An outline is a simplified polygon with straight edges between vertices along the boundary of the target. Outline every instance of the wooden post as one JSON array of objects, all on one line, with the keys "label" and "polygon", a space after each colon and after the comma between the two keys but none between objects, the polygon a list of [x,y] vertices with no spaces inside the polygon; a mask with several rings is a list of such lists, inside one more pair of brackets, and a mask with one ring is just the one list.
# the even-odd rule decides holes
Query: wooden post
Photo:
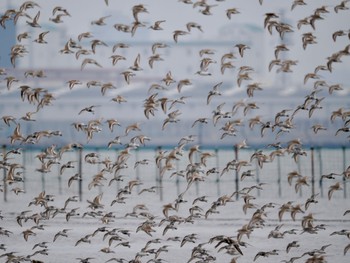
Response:
[{"label": "wooden post", "polygon": [[59,194],[62,195],[62,180],[60,172],[60,168],[58,165],[58,186]]},{"label": "wooden post", "polygon": [[79,200],[82,201],[82,193],[83,195],[82,188],[82,183],[83,179],[82,166],[83,153],[83,149],[81,148],[79,148],[78,155],[78,172],[80,176],[80,178],[78,186]]},{"label": "wooden post", "polygon": [[[180,176],[176,175],[176,180],[177,196],[181,195],[180,194]],[[178,173],[179,169],[179,162],[176,162],[176,170]]]},{"label": "wooden post", "polygon": [[[157,187],[159,187],[159,182],[158,177],[159,179],[159,173],[160,171],[157,165],[157,164],[156,162],[155,169],[155,182]],[[157,157],[160,149],[160,147],[156,147],[158,148],[155,148],[155,158]]]},{"label": "wooden post", "polygon": [[28,151],[24,150],[22,153],[22,166],[24,167],[22,177],[23,175],[23,188],[25,192],[26,190],[26,152]]},{"label": "wooden post", "polygon": [[[342,146],[343,160],[343,169],[344,173],[347,167],[346,166],[346,150],[345,146]],[[347,197],[346,184],[346,179],[344,175],[343,178],[343,194],[345,199]]]},{"label": "wooden post", "polygon": [[45,173],[43,172],[41,172],[41,177],[42,187],[42,191],[45,191]]},{"label": "wooden post", "polygon": [[[101,162],[98,162],[97,167],[97,172],[98,174],[101,170]],[[102,185],[100,185],[98,186],[99,192],[99,194],[102,194],[103,190],[102,192]],[[96,152],[99,157],[100,155],[99,148],[97,147],[95,151]]]},{"label": "wooden post", "polygon": [[[160,201],[163,201],[163,188],[161,172],[162,168],[161,160],[159,164],[159,169],[156,169],[156,182],[158,182],[160,195]],[[157,154],[161,151],[161,147],[159,147],[161,146],[157,147]]]},{"label": "wooden post", "polygon": [[161,172],[162,166],[160,163],[159,172],[159,181],[160,197],[160,201],[163,201],[163,186]]},{"label": "wooden post", "polygon": [[[120,188],[120,180],[117,180],[116,185],[117,186],[116,188],[117,194]],[[119,154],[119,152],[117,148],[116,150],[116,158],[118,158]]]},{"label": "wooden post", "polygon": [[[236,168],[235,173],[235,190],[237,194],[236,195],[236,199],[237,201],[239,197],[238,193],[239,189],[239,174]],[[235,156],[235,160],[238,161],[238,148],[235,144],[234,148]]]},{"label": "wooden post", "polygon": [[[221,196],[220,181],[220,175],[221,174],[217,173],[217,177],[216,181],[217,185],[217,195],[218,197]],[[216,160],[216,167],[218,170],[219,166],[219,155],[217,147],[215,150]]]},{"label": "wooden post", "polygon": [[311,187],[312,195],[314,195],[315,191],[315,178],[314,163],[314,149],[315,148],[311,147]]},{"label": "wooden post", "polygon": [[[297,165],[298,169],[297,169],[299,174],[301,174],[301,170],[300,159],[298,156],[297,161]],[[302,187],[300,187],[299,190],[299,196],[302,197]]]},{"label": "wooden post", "polygon": [[[199,196],[199,183],[196,179],[195,184],[196,192],[196,196]],[[196,152],[195,158],[195,162],[199,161],[198,160],[198,155]]]},{"label": "wooden post", "polygon": [[282,195],[281,179],[281,167],[280,156],[277,156],[277,169],[278,177],[277,181],[278,185],[278,194],[280,198]]},{"label": "wooden post", "polygon": [[[256,179],[257,184],[261,183],[260,182],[260,168],[259,163],[257,158],[255,161],[255,167],[256,175],[255,173]],[[257,193],[260,198],[260,189],[257,189]]]},{"label": "wooden post", "polygon": [[322,199],[323,197],[323,183],[321,178],[322,178],[323,171],[322,158],[321,152],[321,148],[319,148],[318,151],[318,156],[319,166],[320,174],[319,181],[320,193]]},{"label": "wooden post", "polygon": [[[7,202],[7,190],[6,175],[6,169],[3,169],[3,176],[4,190],[3,188],[4,196],[4,202]],[[6,154],[6,145],[4,145],[2,146],[3,152],[3,156],[7,155]]]},{"label": "wooden post", "polygon": [[[137,165],[136,170],[136,180],[139,180],[140,178],[140,165]],[[139,150],[137,147],[135,150],[135,162],[136,164],[139,160]],[[137,188],[137,192],[140,192],[140,186],[138,183],[136,187]]]}]

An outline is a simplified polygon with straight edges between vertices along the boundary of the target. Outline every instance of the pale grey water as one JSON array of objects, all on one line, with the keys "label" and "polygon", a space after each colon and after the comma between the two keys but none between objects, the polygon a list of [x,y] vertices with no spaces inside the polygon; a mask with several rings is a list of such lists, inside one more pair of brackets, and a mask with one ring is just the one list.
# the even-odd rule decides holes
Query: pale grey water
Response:
[{"label": "pale grey water", "polygon": [[[2,220],[0,226],[12,232],[9,237],[2,235],[0,243],[5,244],[8,249],[2,253],[15,251],[17,255],[28,255],[40,249],[31,250],[35,243],[48,240],[49,256],[39,255],[32,257],[47,262],[62,262],[64,256],[66,262],[78,262],[76,258],[92,257],[91,262],[104,262],[113,257],[121,257],[130,260],[145,246],[146,242],[154,238],[161,238],[162,244],[152,244],[149,248],[158,248],[164,244],[168,245],[169,252],[161,253],[159,257],[170,262],[187,262],[190,258],[192,249],[199,244],[207,242],[216,235],[235,236],[240,228],[249,221],[256,208],[273,201],[277,206],[266,210],[265,227],[254,229],[249,239],[245,235],[242,239],[250,245],[242,247],[243,255],[238,258],[238,262],[252,262],[257,252],[278,249],[280,255],[258,258],[255,262],[280,262],[302,254],[313,249],[319,249],[322,245],[332,244],[326,250],[326,262],[348,262],[349,254],[343,256],[343,249],[350,241],[346,236],[334,235],[329,234],[343,229],[350,230],[350,215],[342,216],[346,209],[350,209],[348,198],[344,198],[344,191],[335,191],[331,200],[327,199],[328,187],[336,181],[324,179],[322,198],[318,179],[320,174],[319,151],[315,151],[315,193],[319,193],[316,204],[311,204],[308,210],[302,214],[298,214],[294,222],[289,213],[285,213],[282,222],[278,222],[278,208],[287,201],[302,205],[311,194],[311,169],[310,154],[301,157],[299,166],[290,156],[286,155],[271,163],[265,163],[261,170],[252,161],[252,166],[242,168],[239,174],[248,169],[255,169],[255,177],[239,180],[239,189],[256,184],[258,171],[260,182],[266,183],[260,191],[253,190],[249,193],[257,199],[251,201],[255,206],[244,213],[242,207],[245,201],[241,198],[218,208],[219,214],[210,214],[206,220],[203,216],[192,223],[176,224],[177,230],[170,230],[163,236],[163,231],[166,224],[158,225],[164,217],[162,210],[163,205],[174,202],[178,195],[184,191],[187,185],[184,178],[169,177],[173,171],[166,171],[162,183],[163,188],[155,193],[146,192],[138,194],[141,189],[160,184],[156,181],[157,171],[154,161],[155,150],[142,150],[133,153],[127,162],[128,168],[122,171],[123,181],[108,185],[111,175],[107,174],[102,186],[88,190],[88,184],[96,173],[102,169],[102,164],[90,164],[83,162],[82,202],[71,202],[66,209],[78,208],[80,216],[74,216],[67,222],[64,214],[59,214],[53,218],[41,221],[46,230],[33,230],[36,234],[25,241],[21,232],[35,225],[30,219],[20,227],[15,220],[20,211],[30,210],[29,215],[43,211],[42,207],[33,205],[28,208],[28,203],[44,189],[46,193],[54,195],[54,200],[51,205],[61,208],[69,196],[78,195],[78,181],[67,187],[68,178],[78,172],[78,168],[66,169],[59,178],[59,166],[70,160],[78,160],[78,152],[64,153],[59,165],[53,166],[52,172],[44,175],[44,182],[41,174],[34,169],[39,168],[39,162],[34,156],[39,152],[25,153],[25,192],[17,196],[8,191],[7,202],[1,201]],[[234,170],[219,177],[215,174],[210,175],[202,182],[192,185],[183,197],[187,202],[180,204],[178,211],[170,211],[170,215],[187,217],[193,200],[198,196],[207,195],[208,203],[196,203],[203,209],[202,214],[209,209],[212,203],[220,196],[234,192],[236,188]],[[119,243],[114,241],[110,248],[116,253],[106,254],[99,250],[108,246],[108,239],[103,240],[103,232],[91,238],[91,243],[81,243],[75,247],[76,242],[85,235],[92,234],[99,226],[109,228],[123,228],[131,231],[131,237],[124,236],[122,241],[129,241],[132,247],[114,246]],[[344,152],[340,149],[321,149],[322,174],[340,173],[349,162],[349,149]],[[137,227],[147,219],[143,218],[124,217],[126,213],[130,213],[136,204],[144,204],[155,217],[155,231],[151,237],[141,231],[136,233]],[[111,223],[103,224],[99,218],[82,217],[82,213],[89,210],[87,201],[103,192],[104,213],[112,212],[115,217]],[[217,167],[221,173],[227,162],[235,158],[233,150],[219,150],[216,157],[208,158],[207,169]],[[120,188],[124,187],[131,180],[138,178],[143,184],[135,187],[131,195],[127,195],[125,203],[110,205]],[[309,186],[302,186],[301,192],[295,193],[294,183],[289,187],[286,174],[294,170],[299,170],[300,174],[309,177]],[[301,219],[310,213],[315,217],[314,225],[325,224],[325,230],[321,230],[316,234],[302,233]],[[215,243],[202,245],[218,262],[229,262],[233,256],[218,250]],[[283,224],[282,230],[298,229],[296,235],[287,235],[282,239],[267,238],[269,232],[279,224]],[[198,233],[198,239],[193,243],[187,243],[180,248],[180,242],[167,241],[167,237],[178,236],[182,238],[189,233]],[[119,153],[111,150],[99,152],[101,160],[107,157],[114,161]],[[187,151],[177,163],[177,170],[184,169],[188,163]],[[239,151],[239,160],[249,160],[254,149]],[[52,243],[55,234],[64,228],[71,229],[67,238],[60,237]],[[300,247],[293,249],[287,254],[285,249],[288,243],[295,240],[299,241]],[[134,162],[149,158],[149,164],[134,169]],[[152,254],[142,258],[140,262],[146,262],[155,256]],[[308,256],[305,256],[295,262],[305,262]],[[277,183],[280,168],[281,184]],[[92,151],[84,150],[83,156]],[[23,156],[12,161],[20,161]],[[350,187],[346,183],[347,194]]]}]

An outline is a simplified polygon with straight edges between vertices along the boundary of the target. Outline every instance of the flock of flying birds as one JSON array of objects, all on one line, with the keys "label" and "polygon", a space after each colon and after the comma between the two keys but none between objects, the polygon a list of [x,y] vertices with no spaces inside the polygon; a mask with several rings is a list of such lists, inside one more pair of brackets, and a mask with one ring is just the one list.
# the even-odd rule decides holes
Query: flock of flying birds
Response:
[{"label": "flock of flying birds", "polygon": [[[267,146],[272,150],[269,154],[263,150],[255,152],[249,160],[231,160],[221,171],[219,167],[208,169],[208,160],[216,154],[201,149],[201,145],[195,144],[196,136],[192,134],[179,139],[179,143],[172,150],[159,150],[154,160],[145,159],[135,163],[134,168],[153,163],[158,167],[160,178],[181,176],[187,180],[186,189],[172,202],[161,205],[159,214],[152,213],[142,199],[145,194],[157,194],[158,186],[147,187],[138,192],[136,186],[143,185],[142,179],[134,179],[133,175],[125,176],[120,173],[130,165],[130,158],[136,149],[145,145],[150,139],[140,123],[125,124],[124,133],[106,144],[106,148],[117,146],[121,148],[116,159],[103,158],[97,153],[92,152],[84,155],[84,163],[103,166],[88,184],[88,191],[103,187],[103,191],[90,200],[78,203],[80,207],[72,208],[72,204],[79,201],[79,196],[69,196],[62,207],[56,205],[62,197],[52,195],[44,191],[28,200],[28,210],[17,212],[15,219],[6,214],[0,214],[2,221],[0,228],[0,259],[4,262],[49,262],[45,259],[53,246],[69,236],[74,230],[69,227],[69,222],[76,220],[93,219],[99,224],[98,228],[74,241],[71,246],[85,246],[88,251],[90,243],[101,242],[102,247],[94,257],[76,257],[77,262],[101,262],[98,255],[103,254],[110,255],[108,262],[169,262],[165,254],[176,246],[182,248],[194,244],[190,255],[182,255],[182,262],[216,262],[216,253],[227,253],[227,262],[245,262],[245,258],[250,252],[249,239],[253,237],[256,230],[266,227],[266,223],[275,214],[279,223],[266,237],[282,240],[280,249],[258,252],[252,260],[258,262],[268,257],[270,263],[275,255],[285,254],[283,262],[327,262],[329,243],[318,249],[304,251],[301,246],[303,235],[314,234],[326,230],[326,226],[317,222],[317,216],[310,212],[310,207],[317,204],[318,194],[311,195],[304,203],[287,202],[279,205],[271,202],[260,206],[254,204],[256,189],[264,190],[264,183],[246,187],[210,200],[209,196],[199,196],[191,200],[186,194],[196,184],[204,182],[208,176],[221,175],[235,171],[239,173],[242,181],[255,175],[253,170],[241,170],[256,160],[262,170],[264,163],[272,162],[276,156],[290,155],[296,162],[306,154],[301,140],[297,138],[284,143],[277,142]],[[326,58],[324,65],[315,66],[315,70],[303,76],[304,84],[314,81],[312,90],[302,103],[293,109],[284,109],[277,113],[274,120],[265,122],[258,116],[248,119],[235,119],[235,114],[242,109],[245,117],[249,111],[260,109],[258,104],[245,100],[234,104],[231,111],[223,111],[224,103],[217,106],[212,115],[194,120],[193,125],[222,125],[219,138],[238,135],[237,127],[247,124],[252,129],[259,127],[262,138],[266,131],[276,132],[276,139],[284,133],[293,133],[295,116],[301,111],[307,111],[310,119],[328,98],[317,95],[326,88],[329,97],[343,88],[341,84],[330,85],[320,76],[319,71],[335,72],[334,63],[340,63],[350,55],[350,43]],[[65,135],[59,131],[45,130],[26,135],[21,131],[21,122],[36,121],[35,115],[47,107],[55,105],[56,96],[45,88],[22,85],[19,79],[9,75],[5,69],[0,70],[8,90],[18,89],[18,102],[31,104],[35,109],[19,119],[9,114],[2,116],[3,128],[14,129],[8,141],[12,147],[1,155],[0,167],[6,175],[0,190],[10,189],[9,193],[19,197],[26,194],[22,187],[23,181],[23,165],[13,162],[13,157],[22,154],[22,148],[29,144],[39,144],[41,139]],[[309,33],[302,34],[301,42],[304,50],[317,43],[318,21],[327,20],[328,13],[348,12],[350,5],[349,0],[344,0],[328,6],[320,6],[295,25],[280,21],[278,13],[266,13],[262,25],[271,35],[278,34],[282,43],[274,48],[275,59],[269,63],[269,72],[276,68],[279,74],[292,73],[299,61],[280,58],[280,53],[289,51],[288,45],[283,44],[284,36],[306,27],[310,29]],[[14,69],[18,60],[29,54],[24,41],[34,41],[36,45],[49,44],[46,40],[49,31],[41,32],[41,6],[34,1],[25,1],[17,8],[6,10],[0,19],[0,24],[5,31],[7,23],[17,23],[19,19],[25,21],[28,31],[17,33],[17,43],[11,49],[10,59]],[[146,121],[162,111],[167,116],[160,129],[171,129],[171,125],[180,121],[181,106],[187,100],[184,96],[177,99],[159,97],[163,90],[176,89],[179,95],[185,86],[192,84],[190,79],[175,80],[170,70],[159,83],[152,84],[143,103],[144,114]],[[244,214],[252,214],[240,228],[223,235],[212,236],[209,240],[199,240],[200,233],[193,232],[184,236],[173,236],[177,229],[190,223],[195,230],[196,221],[205,220],[219,214],[221,208],[232,203],[242,203]],[[100,45],[108,46],[103,40],[95,39],[91,32],[83,32],[75,38],[70,38],[59,52],[63,55],[71,55],[81,62],[80,71],[89,67],[104,68],[94,57]],[[35,157],[41,162],[36,172],[50,175],[52,167],[59,166],[60,175],[75,167],[75,161],[62,162],[67,153],[85,147],[81,143],[73,142],[60,147],[54,144],[46,148]],[[50,239],[41,240],[32,246],[33,254],[24,255],[18,251],[9,251],[6,241],[18,234],[7,229],[6,222],[16,220],[21,234],[28,245],[34,240],[38,240],[42,232],[56,222],[57,218],[64,218],[68,225]],[[73,122],[74,129],[85,134],[88,143],[106,124],[113,134],[117,126],[124,126],[116,119],[106,120],[93,118],[87,123]],[[132,24],[115,24],[114,28],[133,37],[141,27],[147,27],[142,20],[143,15],[151,15],[146,4],[138,4],[131,7],[130,15],[133,19]],[[255,97],[255,92],[263,90],[260,83],[253,81],[254,68],[244,64],[237,71],[237,86],[247,85],[247,98]],[[140,222],[135,230],[119,225],[114,206],[125,207],[131,197],[141,199],[125,217],[131,217]],[[244,44],[236,44],[233,51],[222,56],[220,68],[222,74],[228,74],[229,70],[234,69],[234,59],[243,56],[251,48]],[[223,0],[211,4],[206,0],[179,0],[180,4],[198,11],[204,16],[216,16],[215,9]],[[211,57],[216,52],[209,47],[198,51],[201,58],[197,74],[204,78],[211,75],[211,67],[220,64]],[[337,129],[335,136],[339,136],[350,131],[350,111],[341,106],[338,110],[329,113],[330,121],[341,120],[343,125]],[[350,178],[350,166],[342,172],[323,175],[322,179],[337,181],[328,188],[329,203],[336,191],[342,190],[341,180]],[[187,22],[185,28],[173,31],[172,38],[175,45],[194,30],[205,32],[203,26],[195,22]],[[128,86],[144,67],[139,53],[132,65],[121,72]],[[297,194],[301,187],[308,187],[310,178],[295,171],[288,173],[288,181]],[[144,247],[135,253],[133,258],[123,258],[118,246],[133,250],[130,236],[144,240]],[[152,56],[147,60],[150,68],[157,62],[165,59],[159,50],[169,48],[166,43],[156,42],[152,47]],[[56,24],[66,22],[66,18],[71,16],[69,10],[60,6],[55,6],[49,21]],[[111,63],[115,67],[120,60],[129,60],[117,53],[122,48],[132,48],[126,43],[117,43],[112,48]],[[111,203],[107,204],[103,197],[115,180],[122,185]],[[344,236],[344,263],[350,246],[350,229],[343,229],[329,234]],[[109,90],[116,88],[114,84],[91,81],[86,86],[99,86],[103,97]],[[300,228],[282,230],[286,212],[290,214],[292,222],[300,222]],[[219,82],[208,92],[206,104],[213,104],[213,97],[221,95]],[[350,29],[333,32],[331,36],[335,43],[339,37],[350,39]],[[45,78],[45,70],[27,70],[24,77]],[[291,4],[291,12],[299,8],[307,8],[308,1],[294,0]],[[88,105],[76,113],[93,115],[98,105]],[[66,180],[68,189],[83,177],[78,173]],[[90,21],[93,26],[104,27],[109,16]],[[163,30],[166,20],[158,20],[148,30]],[[227,20],[242,12],[239,8],[226,9]],[[184,171],[176,171],[176,162],[184,158],[188,165]],[[83,84],[79,79],[67,80],[67,90]],[[282,243],[284,236],[303,233],[288,244]],[[316,123],[312,128],[315,134],[328,128]],[[247,140],[234,144],[238,150],[248,147]],[[123,96],[119,95],[112,100],[118,103],[128,103]],[[298,256],[290,257],[290,251],[298,251]],[[127,143],[121,141],[127,136],[132,137]],[[344,210],[343,216],[350,214],[350,210]],[[184,213],[182,206],[190,206]],[[264,1],[260,0],[256,4],[264,5]],[[101,4],[110,5],[107,0]]]}]

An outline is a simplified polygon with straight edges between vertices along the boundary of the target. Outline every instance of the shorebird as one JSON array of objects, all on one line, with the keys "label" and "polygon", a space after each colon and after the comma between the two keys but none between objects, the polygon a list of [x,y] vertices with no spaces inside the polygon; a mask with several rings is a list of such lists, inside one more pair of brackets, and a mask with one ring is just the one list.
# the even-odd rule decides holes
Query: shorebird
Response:
[{"label": "shorebird", "polygon": [[177,30],[173,31],[173,38],[176,44],[178,41],[178,37],[181,36],[187,35],[190,33],[187,31],[180,30]]},{"label": "shorebird", "polygon": [[108,45],[103,41],[98,39],[94,39],[90,41],[91,45],[91,50],[94,55],[96,52],[96,47],[100,45],[100,46],[104,46],[108,47]]},{"label": "shorebird", "polygon": [[[80,263],[89,263],[92,261],[89,261],[95,259],[91,257],[81,258],[79,258],[79,257],[75,259],[79,260]],[[108,1],[106,0],[105,0],[106,2]]]},{"label": "shorebird", "polygon": [[245,50],[250,49],[250,47],[248,45],[244,44],[236,44],[235,47],[237,47],[239,52],[240,56],[243,58]]},{"label": "shorebird", "polygon": [[335,85],[330,85],[328,88],[329,94],[333,94],[334,90],[335,91],[343,90],[343,87],[339,84],[333,84]]},{"label": "shorebird", "polygon": [[348,10],[349,8],[349,7],[345,5],[350,1],[348,0],[344,0],[342,1],[337,5],[335,6],[334,7],[335,14],[336,13],[340,12],[338,11],[341,10]]},{"label": "shorebird", "polygon": [[90,32],[83,32],[82,34],[81,32],[78,36],[78,40],[79,42],[83,40],[85,38],[92,38],[93,36],[94,35]]},{"label": "shorebird", "polygon": [[[212,11],[211,13],[211,8],[218,6],[219,5],[213,5],[205,4],[204,7],[204,9],[198,11],[204,15],[213,15]],[[193,7],[197,6],[196,5],[196,3],[194,3]]]},{"label": "shorebird", "polygon": [[167,21],[165,20],[157,20],[159,21],[155,21],[153,25],[148,28],[150,28],[154,30],[162,30],[164,29],[160,26],[162,22],[163,23]]},{"label": "shorebird", "polygon": [[17,38],[18,42],[20,42],[24,39],[29,39],[30,38],[30,34],[28,32],[24,32],[19,34],[18,34],[16,38]]},{"label": "shorebird", "polygon": [[237,8],[230,8],[226,10],[226,17],[227,15],[228,19],[231,19],[232,17],[232,15],[240,14],[240,13]]},{"label": "shorebird", "polygon": [[60,168],[60,175],[62,175],[65,169],[68,168],[74,168],[76,167],[72,164],[77,161],[68,161],[67,163],[63,164]]},{"label": "shorebird", "polygon": [[197,239],[197,234],[195,233],[190,233],[192,234],[185,235],[181,241],[180,247],[182,247],[188,242],[195,243],[195,242]]},{"label": "shorebird", "polygon": [[311,127],[314,133],[316,134],[321,130],[327,130],[327,128],[320,124],[316,124]]},{"label": "shorebird", "polygon": [[103,26],[106,25],[105,20],[110,17],[112,16],[110,15],[102,17],[101,17],[96,20],[91,21],[91,25]]},{"label": "shorebird", "polygon": [[14,130],[12,135],[10,137],[10,143],[12,144],[16,142],[17,141],[24,141],[24,139],[25,139],[20,130],[20,125],[19,122],[16,126],[15,130]]},{"label": "shorebird", "polygon": [[350,132],[350,127],[342,127],[340,128],[336,131],[335,136],[336,136],[341,132],[346,132],[344,133]]},{"label": "shorebird", "polygon": [[298,241],[293,241],[289,243],[288,244],[286,248],[286,253],[289,253],[292,247],[293,248],[297,248],[301,246],[299,245]]},{"label": "shorebird", "polygon": [[83,109],[79,111],[78,115],[82,114],[84,112],[88,112],[94,114],[95,112],[95,108],[101,106],[99,105],[91,105],[91,106],[83,108]]},{"label": "shorebird", "polygon": [[111,101],[112,101],[116,102],[120,104],[128,101],[127,100],[127,99],[120,95],[117,95],[117,96],[111,99]]},{"label": "shorebird", "polygon": [[113,66],[117,64],[118,61],[122,60],[126,60],[127,59],[123,56],[119,55],[113,55],[109,57],[113,60],[112,61]]},{"label": "shorebird", "polygon": [[130,81],[132,77],[136,76],[136,74],[131,71],[126,70],[126,71],[121,72],[121,73],[124,77],[126,83],[129,84],[130,84]]},{"label": "shorebird", "polygon": [[28,241],[29,236],[36,236],[36,232],[35,234],[31,229],[28,229],[22,232],[22,233],[25,240],[26,241]]},{"label": "shorebird", "polygon": [[95,59],[89,58],[85,58],[82,63],[81,66],[81,70],[83,70],[87,64],[92,64],[97,66],[98,67],[102,68],[102,67]]},{"label": "shorebird", "polygon": [[75,246],[76,246],[83,242],[84,243],[91,243],[91,239],[90,239],[92,235],[88,234],[89,235],[86,235],[78,240],[75,244]]},{"label": "shorebird", "polygon": [[146,24],[142,23],[139,21],[134,21],[133,23],[132,21],[131,34],[132,37],[135,35],[136,31],[139,27],[146,27]]},{"label": "shorebird", "polygon": [[278,255],[278,250],[276,249],[274,249],[270,251],[261,251],[256,254],[253,260],[254,261],[255,261],[260,257],[267,257],[271,255]]},{"label": "shorebird", "polygon": [[18,45],[20,44],[12,46],[10,55],[10,59],[11,63],[14,68],[16,67],[16,60],[20,57],[22,57],[28,53],[24,45]]},{"label": "shorebird", "polygon": [[69,89],[73,89],[75,85],[80,85],[84,84],[80,81],[75,79],[71,80],[70,80],[66,82],[68,84],[69,88]]},{"label": "shorebird", "polygon": [[134,61],[134,62],[133,66],[130,66],[129,69],[131,69],[133,71],[140,71],[144,70],[140,67],[140,58],[141,58],[140,54],[138,54]]},{"label": "shorebird", "polygon": [[149,61],[149,65],[152,70],[153,66],[153,65],[155,61],[162,61],[164,60],[159,54],[155,54],[150,57],[149,58],[148,63]]},{"label": "shorebird", "polygon": [[221,244],[225,244],[229,245],[229,246],[234,248],[239,254],[243,255],[243,253],[241,249],[240,248],[240,242],[232,238],[227,236],[223,236],[220,240],[215,246],[215,248],[218,248]]},{"label": "shorebird", "polygon": [[248,97],[252,97],[254,96],[254,92],[257,90],[264,90],[260,87],[261,83],[254,82],[256,83],[248,84],[247,87],[247,93]]},{"label": "shorebird", "polygon": [[72,197],[68,197],[65,202],[64,205],[64,209],[66,209],[66,208],[70,202],[78,202],[78,200],[79,196],[70,196]]},{"label": "shorebird", "polygon": [[283,51],[286,52],[284,51],[289,51],[289,48],[284,44],[279,44],[281,45],[277,45],[275,48],[274,55],[275,55],[275,59],[278,60],[279,58],[279,53]]},{"label": "shorebird", "polygon": [[182,90],[183,85],[184,86],[188,86],[192,85],[192,84],[191,80],[187,79],[183,79],[179,81],[178,82],[177,89],[180,94]]},{"label": "shorebird", "polygon": [[157,49],[161,48],[165,48],[169,47],[169,45],[161,42],[157,42],[153,44],[152,45],[151,50],[152,48],[152,54],[156,54]]},{"label": "shorebird", "polygon": [[274,21],[271,19],[278,18],[280,17],[275,13],[269,12],[271,13],[265,13],[264,26],[265,29],[271,21]]},{"label": "shorebird", "polygon": [[219,88],[222,84],[224,82],[221,82],[217,83],[217,84],[213,86],[212,90],[209,91],[207,98],[207,104],[208,106],[213,96],[221,96],[221,94],[219,90]]},{"label": "shorebird", "polygon": [[188,22],[186,25],[186,27],[188,31],[188,32],[192,32],[191,31],[192,28],[196,28],[200,31],[203,32],[202,26],[199,24],[195,22]]},{"label": "shorebird", "polygon": [[203,124],[207,124],[209,121],[209,119],[207,118],[199,118],[197,119],[193,122],[193,123],[191,127],[193,128],[197,123]]},{"label": "shorebird", "polygon": [[58,232],[54,235],[53,242],[54,242],[56,241],[58,237],[62,236],[63,237],[68,237],[68,236],[67,232],[71,230],[72,229],[64,229]]},{"label": "shorebird", "polygon": [[170,123],[176,123],[181,120],[178,118],[177,117],[182,114],[181,113],[179,110],[174,110],[176,111],[173,111],[166,115],[168,116],[164,121],[162,126],[162,130],[164,130],[166,126]]},{"label": "shorebird", "polygon": [[10,90],[11,87],[14,82],[19,82],[19,80],[12,76],[9,76],[5,78],[7,84],[6,85],[8,90]]},{"label": "shorebird", "polygon": [[26,21],[29,26],[36,28],[40,28],[41,26],[38,22],[40,16],[40,12],[39,10],[35,16],[32,21]]},{"label": "shorebird", "polygon": [[71,16],[67,9],[62,7],[63,6],[55,6],[52,11],[52,15],[54,15],[58,12],[63,12],[65,15],[70,16]]},{"label": "shorebird", "polygon": [[292,11],[298,6],[308,5],[303,1],[305,0],[294,0],[292,4],[291,9]]},{"label": "shorebird", "polygon": [[315,204],[319,202],[316,200],[316,196],[320,195],[318,194],[314,194],[312,195],[306,200],[305,205],[305,211],[307,210],[311,203],[315,203]]},{"label": "shorebird", "polygon": [[90,204],[89,205],[88,207],[94,210],[96,209],[103,208],[105,207],[103,206],[105,205],[101,204],[101,201],[103,194],[104,193],[97,195],[92,201],[88,200],[86,201]]},{"label": "shorebird", "polygon": [[141,123],[140,122],[136,122],[136,123],[131,124],[126,127],[125,130],[125,136],[126,136],[132,131],[141,131],[141,128],[140,127]]},{"label": "shorebird", "polygon": [[206,48],[205,49],[201,49],[199,52],[200,57],[203,57],[203,55],[213,55],[215,54],[215,50]]},{"label": "shorebird", "polygon": [[251,80],[251,77],[250,77],[248,72],[246,72],[238,74],[237,79],[237,83],[238,87],[240,87],[243,80]]},{"label": "shorebird", "polygon": [[203,57],[205,58],[201,59],[200,67],[200,71],[198,72],[201,72],[204,76],[206,71],[207,72],[208,72],[209,66],[209,65],[217,63],[216,61],[211,58],[207,57]]},{"label": "shorebird", "polygon": [[58,24],[59,23],[63,23],[64,21],[63,22],[62,17],[67,16],[68,16],[67,14],[63,13],[62,14],[58,14],[54,17],[51,18],[51,17],[48,19],[54,23]]},{"label": "shorebird", "polygon": [[335,184],[330,186],[328,192],[328,198],[330,201],[334,192],[335,191],[341,190],[343,189],[340,184],[340,182],[336,182]]},{"label": "shorebird", "polygon": [[91,51],[86,49],[78,49],[80,50],[76,51],[75,56],[76,59],[78,60],[81,55],[90,55],[91,53]]},{"label": "shorebird", "polygon": [[298,176],[296,180],[297,180],[295,184],[295,192],[298,193],[303,185],[308,186],[309,186],[308,182],[309,178],[306,176]]},{"label": "shorebird", "polygon": [[[308,45],[313,44],[317,44],[316,37],[317,36],[314,36],[312,32],[307,32],[309,33],[304,33],[302,36],[302,45],[304,50],[306,49]],[[311,24],[311,21],[310,22]]]},{"label": "shorebird", "polygon": [[157,231],[153,228],[153,224],[151,222],[147,221],[146,221],[142,223],[137,227],[136,232],[136,233],[140,231],[142,231],[146,233],[148,235],[152,237],[152,232],[156,232]]},{"label": "shorebird", "polygon": [[134,5],[132,8],[132,13],[135,20],[135,21],[139,21],[138,16],[141,13],[149,13],[146,7],[142,4],[137,4],[139,5]]},{"label": "shorebird", "polygon": [[105,247],[101,249],[98,251],[105,253],[105,254],[116,253],[109,247]]},{"label": "shorebird", "polygon": [[15,117],[9,115],[5,115],[1,117],[5,124],[10,127],[11,123],[15,124],[15,125],[17,124],[16,119]]},{"label": "shorebird", "polygon": [[344,255],[345,256],[350,248],[350,244],[349,244],[345,246],[344,249],[343,253]]}]

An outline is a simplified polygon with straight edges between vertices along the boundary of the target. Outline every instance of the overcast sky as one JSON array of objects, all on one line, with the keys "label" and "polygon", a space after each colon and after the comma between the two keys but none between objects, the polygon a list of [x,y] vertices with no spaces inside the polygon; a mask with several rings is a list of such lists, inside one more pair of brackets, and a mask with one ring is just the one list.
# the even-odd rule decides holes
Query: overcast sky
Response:
[{"label": "overcast sky", "polygon": [[[199,12],[200,7],[194,8],[190,4],[185,4],[177,0],[154,0],[140,1],[130,0],[126,1],[122,0],[109,0],[109,5],[105,5],[105,0],[63,0],[57,1],[51,0],[36,0],[35,2],[39,4],[42,10],[41,15],[41,20],[46,20],[51,17],[52,9],[56,6],[61,6],[67,9],[72,16],[64,20],[69,33],[74,35],[89,30],[91,21],[95,20],[103,16],[112,15],[106,21],[107,25],[112,25],[116,23],[129,23],[132,19],[132,6],[143,3],[148,10],[150,14],[140,14],[140,20],[149,22],[153,22],[157,20],[167,20],[162,26],[165,30],[157,32],[157,36],[167,35],[167,31],[180,28],[190,21],[195,21],[203,24],[204,32],[214,32],[218,26],[231,22],[226,16],[225,11],[229,8],[237,8],[240,13],[232,17],[231,21],[239,23],[251,23],[262,26],[265,13],[270,12],[281,13],[280,11],[284,10],[287,19],[296,21],[312,14],[315,9],[323,5],[327,6],[331,13],[326,15],[327,19],[327,23],[318,23],[324,27],[343,27],[347,28],[350,20],[347,12],[340,12],[335,16],[333,9],[336,3],[340,3],[340,1],[325,1],[319,0],[307,1],[307,6],[297,6],[292,12],[291,9],[292,0],[264,0],[262,7],[257,0],[250,0],[220,1],[208,0],[207,3],[211,5],[218,5],[211,8],[213,15],[205,16]],[[7,0],[0,3],[2,9],[12,6],[13,8],[23,1],[15,1],[15,6],[12,1]],[[122,13],[125,17],[119,17]]]}]

